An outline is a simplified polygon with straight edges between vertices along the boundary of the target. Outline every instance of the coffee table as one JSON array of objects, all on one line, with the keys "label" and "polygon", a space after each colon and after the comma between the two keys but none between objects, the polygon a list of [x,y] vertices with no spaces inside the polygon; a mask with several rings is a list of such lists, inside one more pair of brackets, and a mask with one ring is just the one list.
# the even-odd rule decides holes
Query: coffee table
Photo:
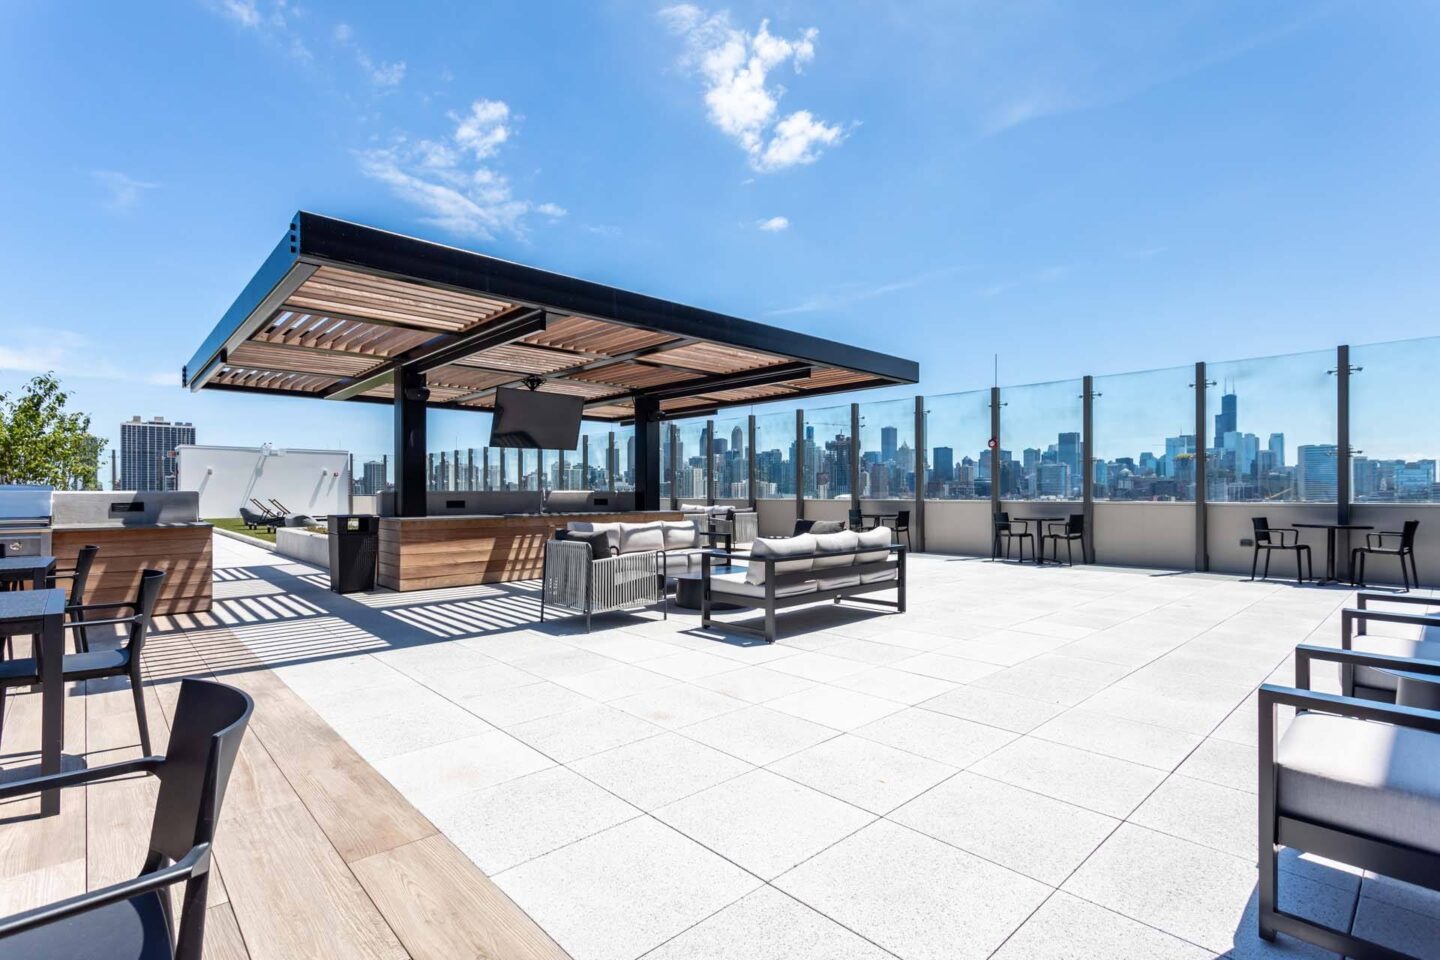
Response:
[{"label": "coffee table", "polygon": [[[698,611],[702,607],[704,579],[699,571],[675,575],[675,604],[678,608]],[[744,573],[747,568],[742,565],[720,565],[711,567],[712,574],[721,574]],[[743,609],[740,605],[713,601],[710,609],[719,611]]]}]

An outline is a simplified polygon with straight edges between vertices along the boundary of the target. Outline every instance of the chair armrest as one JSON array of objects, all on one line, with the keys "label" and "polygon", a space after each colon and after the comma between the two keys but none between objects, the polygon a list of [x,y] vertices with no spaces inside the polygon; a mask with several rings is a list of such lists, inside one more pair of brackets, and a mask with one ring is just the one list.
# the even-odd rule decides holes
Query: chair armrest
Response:
[{"label": "chair armrest", "polygon": [[1269,684],[1263,684],[1258,691],[1259,708],[1263,712],[1282,705],[1294,707],[1298,711],[1310,710],[1358,719],[1374,721],[1419,729],[1433,733],[1440,733],[1440,712],[1324,693]]},{"label": "chair armrest", "polygon": [[[1267,532],[1272,535],[1279,535],[1279,545],[1283,547],[1288,546],[1293,546],[1298,544],[1299,530],[1294,528],[1287,528],[1271,527]],[[1286,534],[1290,535],[1291,539],[1289,543],[1286,542]]]},{"label": "chair armrest", "polygon": [[1296,687],[1309,691],[1311,682],[1312,660],[1328,661],[1350,666],[1363,666],[1385,670],[1394,670],[1436,677],[1436,682],[1440,682],[1440,661],[1404,657],[1305,644],[1296,647]]},{"label": "chair armrest", "polygon": [[62,624],[63,629],[88,628],[111,625],[133,624],[142,618],[135,616],[134,617],[105,619],[68,621]]},{"label": "chair armrest", "polygon": [[127,608],[132,609],[136,609],[136,604],[132,601],[123,601],[121,602],[85,604],[76,604],[66,605],[67,612],[78,610],[86,611],[90,610],[117,609]]},{"label": "chair armrest", "polygon": [[209,871],[210,845],[206,843],[194,847],[184,858],[169,866],[134,878],[8,917],[0,921],[0,940],[52,923],[68,919],[108,905],[131,899],[137,896],[159,890]]},{"label": "chair armrest", "polygon": [[[1380,622],[1425,627],[1440,626],[1440,617],[1416,614],[1380,611],[1366,609],[1346,608],[1341,611],[1342,618],[1341,631],[1342,648],[1349,649],[1353,636],[1365,636],[1367,632],[1363,627],[1370,622]],[[1357,622],[1363,629],[1354,629]]]},{"label": "chair armrest", "polygon": [[1390,602],[1404,604],[1427,606],[1440,606],[1440,598],[1372,591],[1358,591],[1357,596],[1357,607],[1362,611],[1366,610],[1368,602]]},{"label": "chair armrest", "polygon": [[151,756],[85,769],[71,771],[14,781],[0,785],[0,801],[40,791],[82,785],[140,772],[153,773],[164,763],[164,757]]}]

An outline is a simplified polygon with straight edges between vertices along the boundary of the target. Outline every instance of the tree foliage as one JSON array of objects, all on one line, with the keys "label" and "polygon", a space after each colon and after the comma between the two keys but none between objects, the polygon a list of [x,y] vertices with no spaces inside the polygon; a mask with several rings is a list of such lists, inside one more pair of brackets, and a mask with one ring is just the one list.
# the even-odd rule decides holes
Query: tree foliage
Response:
[{"label": "tree foliage", "polygon": [[97,488],[98,454],[104,442],[90,435],[90,415],[66,409],[69,398],[54,373],[34,377],[16,393],[0,393],[0,483],[29,483],[88,489]]}]

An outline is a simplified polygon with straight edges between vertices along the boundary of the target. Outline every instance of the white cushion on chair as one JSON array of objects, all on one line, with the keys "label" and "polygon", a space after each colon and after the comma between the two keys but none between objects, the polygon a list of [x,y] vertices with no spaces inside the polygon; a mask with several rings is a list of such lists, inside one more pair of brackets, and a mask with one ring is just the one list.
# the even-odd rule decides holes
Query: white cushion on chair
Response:
[{"label": "white cushion on chair", "polygon": [[1278,772],[1277,805],[1279,813],[1440,854],[1440,738],[1440,734],[1346,717],[1306,712],[1298,714],[1279,742],[1276,753]]},{"label": "white cushion on chair", "polygon": [[[888,527],[880,526],[856,534],[859,547],[880,547],[887,548],[893,543],[893,531]],[[883,549],[860,554],[857,558],[856,563],[869,563],[885,560],[889,555],[888,549]]]},{"label": "white cushion on chair", "polygon": [[[1424,628],[1421,639],[1368,635],[1353,638],[1353,647],[1358,651],[1415,659],[1440,660],[1440,620],[1437,620],[1437,626]],[[1397,677],[1392,673],[1383,669],[1358,665],[1355,669],[1355,682],[1360,685],[1377,689],[1397,690]]]},{"label": "white cushion on chair", "polygon": [[820,590],[827,590],[860,585],[861,581],[861,574],[851,573],[844,573],[830,576],[819,576],[817,580]]},{"label": "white cushion on chair", "polygon": [[873,583],[898,579],[898,569],[893,568],[861,574],[861,581],[864,583]]},{"label": "white cushion on chair", "polygon": [[[765,597],[765,584],[749,582],[744,574],[733,573],[729,574],[711,574],[712,593],[724,593],[761,598]],[[775,591],[776,597],[786,597],[812,593],[817,590],[817,581],[807,580],[800,583],[777,585]]]},{"label": "white cushion on chair", "polygon": [[[751,548],[751,561],[748,565],[745,580],[753,585],[765,583],[766,569],[762,558],[816,553],[816,538],[808,533],[793,537],[761,540],[754,541]],[[774,567],[775,573],[780,574],[803,572],[812,569],[812,559],[808,558],[800,560],[777,562]]]},{"label": "white cushion on chair", "polygon": [[662,550],[665,546],[663,522],[656,522],[639,524],[619,523],[619,549],[622,554]]}]

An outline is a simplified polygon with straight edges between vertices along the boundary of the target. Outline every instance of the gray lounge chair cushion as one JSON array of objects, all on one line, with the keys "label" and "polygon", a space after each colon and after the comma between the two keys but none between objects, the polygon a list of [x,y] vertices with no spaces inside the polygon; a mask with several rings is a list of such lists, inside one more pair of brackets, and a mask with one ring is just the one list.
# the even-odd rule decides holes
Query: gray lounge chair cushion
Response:
[{"label": "gray lounge chair cushion", "polygon": [[591,548],[593,560],[603,560],[611,556],[609,535],[604,531],[581,531],[566,528],[557,532],[557,539],[588,543]]},{"label": "gray lounge chair cushion", "polygon": [[619,549],[621,554],[661,550],[665,547],[663,522],[633,524],[623,522],[619,524]]},{"label": "gray lounge chair cushion", "polygon": [[[888,527],[880,526],[857,534],[859,546],[888,548],[892,543],[893,531]],[[861,563],[869,563],[885,560],[889,555],[888,549],[881,549],[860,554],[856,562]]]},{"label": "gray lounge chair cushion", "polygon": [[607,533],[610,547],[618,551],[619,547],[619,523],[614,522],[569,521],[566,526],[568,530],[586,532],[603,531]]},{"label": "gray lounge chair cushion", "polygon": [[850,531],[843,531],[828,533],[818,533],[812,528],[811,535],[815,540],[817,552],[838,554],[834,556],[816,557],[812,567],[818,571],[839,567],[846,567],[854,565],[856,556],[853,552],[859,548],[859,535]]},{"label": "gray lounge chair cushion", "polygon": [[[752,584],[764,584],[766,575],[766,565],[759,560],[766,557],[782,557],[794,555],[807,555],[816,552],[816,538],[808,533],[793,537],[780,539],[765,539],[754,541],[751,548],[751,562],[747,565],[746,580]],[[774,563],[776,575],[809,571],[812,567],[812,560],[808,558]]]},{"label": "gray lounge chair cushion", "polygon": [[898,569],[888,569],[861,574],[861,581],[864,583],[871,583],[898,579]]},{"label": "gray lounge chair cushion", "polygon": [[[713,575],[711,579],[712,594],[728,594],[759,598],[765,598],[765,586],[763,582],[757,584],[749,581],[745,575],[738,573]],[[794,584],[777,585],[775,592],[777,597],[790,597],[814,592],[818,589],[816,580],[809,580]]]},{"label": "gray lounge chair cushion", "polygon": [[[1369,635],[1355,638],[1353,643],[1354,649],[1365,652],[1417,659],[1440,660],[1440,617],[1435,626],[1423,628],[1421,638],[1405,638]],[[1355,668],[1355,680],[1358,685],[1385,690],[1396,690],[1397,678],[1393,673],[1370,667],[1360,666]]]},{"label": "gray lounge chair cushion", "polygon": [[1295,718],[1277,745],[1276,760],[1278,771],[1277,806],[1282,814],[1440,854],[1440,734],[1380,723],[1316,713],[1301,713]]}]

